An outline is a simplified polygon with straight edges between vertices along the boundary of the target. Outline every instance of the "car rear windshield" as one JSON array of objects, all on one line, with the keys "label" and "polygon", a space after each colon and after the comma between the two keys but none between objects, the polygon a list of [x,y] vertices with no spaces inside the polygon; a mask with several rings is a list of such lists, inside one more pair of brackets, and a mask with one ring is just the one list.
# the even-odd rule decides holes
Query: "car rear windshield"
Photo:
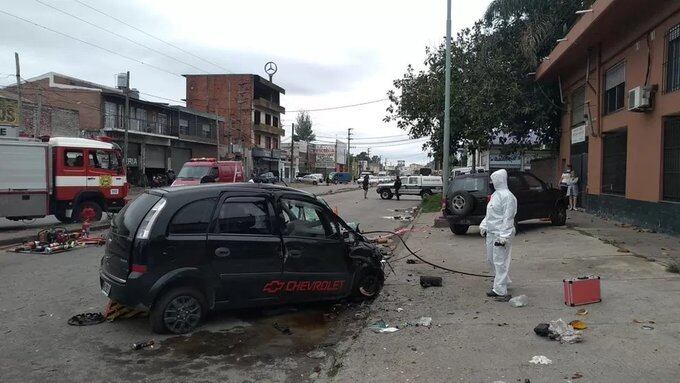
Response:
[{"label": "car rear windshield", "polygon": [[488,187],[488,182],[486,177],[462,177],[458,178],[454,178],[452,185],[452,191],[458,191],[462,190],[470,192],[475,191],[485,192]]},{"label": "car rear windshield", "polygon": [[211,167],[209,166],[183,166],[176,178],[187,179],[199,179],[207,175]]},{"label": "car rear windshield", "polygon": [[161,197],[160,196],[144,193],[135,199],[132,203],[128,204],[116,215],[112,221],[112,226],[111,230],[118,235],[129,237],[133,235],[146,214]]}]

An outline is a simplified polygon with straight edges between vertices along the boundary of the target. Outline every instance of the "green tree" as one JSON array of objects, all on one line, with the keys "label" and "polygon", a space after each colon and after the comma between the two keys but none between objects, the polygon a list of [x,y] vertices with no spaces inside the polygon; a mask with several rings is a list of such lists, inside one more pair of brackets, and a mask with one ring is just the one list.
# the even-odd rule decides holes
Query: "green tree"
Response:
[{"label": "green tree", "polygon": [[361,152],[355,156],[355,159],[359,161],[370,161],[370,158],[367,152],[363,151]]},{"label": "green tree", "polygon": [[313,131],[312,126],[313,124],[309,113],[305,111],[300,111],[296,118],[295,135],[294,139],[301,141],[310,142],[316,139],[315,133]]}]

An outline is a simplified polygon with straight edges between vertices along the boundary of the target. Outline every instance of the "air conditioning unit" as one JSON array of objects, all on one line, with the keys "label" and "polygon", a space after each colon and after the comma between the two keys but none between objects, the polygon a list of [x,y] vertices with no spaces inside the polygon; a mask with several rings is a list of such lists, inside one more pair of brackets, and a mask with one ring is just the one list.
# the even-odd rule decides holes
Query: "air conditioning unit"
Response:
[{"label": "air conditioning unit", "polygon": [[648,111],[652,109],[652,98],[653,86],[639,86],[632,89],[628,92],[628,110],[635,112],[643,112]]}]

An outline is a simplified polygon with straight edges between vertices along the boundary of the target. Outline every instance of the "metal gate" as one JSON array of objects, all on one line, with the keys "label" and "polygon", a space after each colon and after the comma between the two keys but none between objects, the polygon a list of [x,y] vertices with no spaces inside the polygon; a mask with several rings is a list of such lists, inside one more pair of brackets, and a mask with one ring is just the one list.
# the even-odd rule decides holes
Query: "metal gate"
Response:
[{"label": "metal gate", "polygon": [[166,165],[166,147],[162,146],[154,145],[149,145],[145,145],[146,150],[145,163],[145,168],[161,169],[165,169]]},{"label": "metal gate", "polygon": [[588,176],[588,153],[583,153],[579,154],[572,155],[571,160],[572,169],[575,171],[579,179],[578,183],[579,195],[578,193],[577,205],[582,206],[583,197],[585,193],[587,184]]}]

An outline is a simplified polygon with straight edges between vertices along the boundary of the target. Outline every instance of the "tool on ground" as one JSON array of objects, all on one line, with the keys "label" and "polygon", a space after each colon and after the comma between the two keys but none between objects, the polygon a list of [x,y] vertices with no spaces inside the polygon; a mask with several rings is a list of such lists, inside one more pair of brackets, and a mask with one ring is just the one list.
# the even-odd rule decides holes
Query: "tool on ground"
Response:
[{"label": "tool on ground", "polygon": [[52,254],[67,251],[71,249],[88,245],[104,245],[107,240],[103,237],[89,237],[89,221],[86,220],[83,224],[81,230],[73,232],[67,232],[65,228],[61,227],[48,228],[39,230],[36,236],[37,241],[30,241],[14,248],[11,251],[23,253],[29,253]]},{"label": "tool on ground", "polygon": [[137,316],[144,316],[148,315],[148,311],[136,309],[129,307],[125,306],[110,299],[105,308],[104,312],[104,316],[107,321],[113,321],[119,319],[128,319]]}]

